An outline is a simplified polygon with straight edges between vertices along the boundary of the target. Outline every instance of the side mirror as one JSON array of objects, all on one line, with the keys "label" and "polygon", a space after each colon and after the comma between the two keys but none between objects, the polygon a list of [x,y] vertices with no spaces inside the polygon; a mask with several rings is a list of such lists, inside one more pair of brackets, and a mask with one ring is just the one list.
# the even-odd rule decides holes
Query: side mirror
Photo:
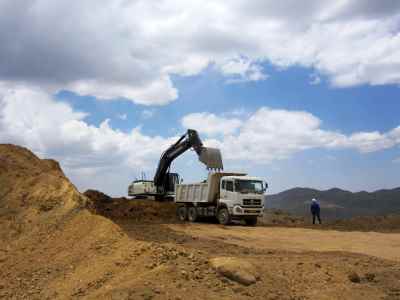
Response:
[{"label": "side mirror", "polygon": [[268,188],[268,184],[269,183],[265,182],[264,191],[265,192]]}]

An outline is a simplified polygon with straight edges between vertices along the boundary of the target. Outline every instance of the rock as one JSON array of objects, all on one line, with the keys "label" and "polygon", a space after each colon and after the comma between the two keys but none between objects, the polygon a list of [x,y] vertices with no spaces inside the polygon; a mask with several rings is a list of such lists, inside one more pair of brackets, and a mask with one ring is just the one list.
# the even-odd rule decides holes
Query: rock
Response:
[{"label": "rock", "polygon": [[187,281],[189,278],[189,273],[187,271],[183,270],[181,272],[182,277],[184,277]]},{"label": "rock", "polygon": [[373,282],[375,279],[375,274],[373,273],[366,273],[365,276],[366,280],[370,282]]},{"label": "rock", "polygon": [[214,258],[210,260],[210,265],[217,270],[217,272],[226,277],[243,285],[247,286],[255,283],[258,275],[253,265],[241,259],[236,258],[232,257],[220,257],[218,258]]},{"label": "rock", "polygon": [[353,272],[349,274],[348,277],[351,282],[356,283],[360,283],[361,281],[361,280],[359,276],[356,272]]}]

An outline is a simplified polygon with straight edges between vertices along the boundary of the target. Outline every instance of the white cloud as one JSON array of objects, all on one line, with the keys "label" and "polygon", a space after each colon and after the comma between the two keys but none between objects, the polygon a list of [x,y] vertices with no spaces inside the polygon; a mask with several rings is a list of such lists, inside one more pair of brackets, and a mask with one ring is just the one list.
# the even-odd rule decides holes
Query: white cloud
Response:
[{"label": "white cloud", "polygon": [[117,117],[122,120],[127,120],[127,114],[119,114]]},{"label": "white cloud", "polygon": [[219,134],[231,134],[235,132],[238,128],[242,126],[242,121],[236,118],[230,118],[218,117],[214,114],[208,113],[194,113],[184,116],[181,122],[183,127],[195,129],[199,132],[211,136]]},{"label": "white cloud", "polygon": [[[25,146],[41,156],[53,158],[60,161],[64,169],[76,179],[78,186],[93,187],[112,191],[119,190],[125,190],[129,182],[135,174],[146,170],[153,174],[154,165],[162,151],[175,141],[174,137],[169,139],[156,136],[147,136],[141,133],[140,129],[136,128],[129,133],[125,133],[110,127],[109,120],[105,120],[97,127],[84,122],[85,113],[75,111],[67,104],[58,102],[39,89],[34,90],[24,87],[9,89],[2,87],[0,91],[0,143],[13,143]],[[126,174],[126,178],[120,178],[120,174]],[[91,174],[92,178],[86,178],[86,174]],[[100,182],[109,186],[99,186]]]},{"label": "white cloud", "polygon": [[142,111],[141,114],[141,118],[144,119],[149,119],[153,117],[155,113],[155,111],[154,110],[146,109]]},{"label": "white cloud", "polygon": [[232,59],[221,65],[220,69],[221,69],[222,74],[229,77],[226,83],[236,83],[240,82],[255,81],[264,80],[268,77],[263,71],[261,66],[244,57]]},{"label": "white cloud", "polygon": [[371,1],[344,0],[338,1],[311,0],[307,1],[239,0],[219,2],[205,0],[181,1],[177,0],[157,1],[135,1],[111,0],[100,4],[94,0],[72,2],[65,0],[54,1],[48,0],[35,1],[3,0],[0,4],[0,81],[38,86],[52,92],[67,89],[82,95],[93,95],[100,99],[112,99],[127,98],[144,105],[163,105],[175,100],[179,95],[171,80],[171,74],[189,76],[198,74],[210,64],[214,64],[226,77],[228,82],[237,82],[262,80],[266,78],[260,63],[265,62],[282,68],[301,66],[313,68],[316,74],[322,74],[333,86],[344,87],[362,84],[400,84],[400,36],[399,32],[400,2],[391,0]]},{"label": "white cloud", "polygon": [[[173,132],[171,137],[147,136],[138,128],[126,133],[110,127],[109,120],[105,120],[98,126],[90,125],[85,120],[86,113],[73,110],[68,104],[59,102],[40,89],[33,89],[25,86],[9,87],[2,85],[0,89],[0,143],[14,143],[28,147],[41,156],[59,160],[67,173],[80,188],[92,187],[116,194],[125,190],[129,182],[142,171],[147,171],[149,176],[153,173],[161,153],[179,138]],[[203,140],[207,146],[221,148],[224,160],[229,160],[236,164],[251,162],[262,164],[289,157],[304,150],[314,148],[337,149],[355,149],[363,153],[377,151],[400,145],[400,126],[384,133],[374,132],[358,132],[348,135],[322,128],[321,120],[308,112],[281,110],[262,107],[250,115],[244,114],[231,118],[208,113],[191,114],[182,119],[183,126],[193,127],[211,138]]]},{"label": "white cloud", "polygon": [[[285,159],[301,151],[314,148],[337,149],[355,149],[362,153],[373,152],[393,147],[399,144],[400,131],[398,127],[386,133],[372,132],[358,132],[348,135],[335,131],[321,129],[321,120],[306,111],[291,111],[262,107],[252,115],[242,119],[222,117],[207,113],[201,113],[191,114],[183,118],[182,124],[186,127],[192,127],[209,135],[220,133],[224,134],[223,137],[206,141],[207,145],[221,148],[225,159],[251,161],[262,163],[267,163],[274,160]],[[226,130],[231,122],[235,122],[236,126],[234,131]]]}]

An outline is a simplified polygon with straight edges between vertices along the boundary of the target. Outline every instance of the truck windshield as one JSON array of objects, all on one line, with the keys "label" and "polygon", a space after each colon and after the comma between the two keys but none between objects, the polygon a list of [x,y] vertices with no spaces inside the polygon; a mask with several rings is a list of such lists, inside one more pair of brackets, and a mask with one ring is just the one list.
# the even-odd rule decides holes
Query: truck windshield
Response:
[{"label": "truck windshield", "polygon": [[262,194],[264,192],[263,183],[262,181],[250,180],[235,180],[235,191],[242,193],[258,193]]}]

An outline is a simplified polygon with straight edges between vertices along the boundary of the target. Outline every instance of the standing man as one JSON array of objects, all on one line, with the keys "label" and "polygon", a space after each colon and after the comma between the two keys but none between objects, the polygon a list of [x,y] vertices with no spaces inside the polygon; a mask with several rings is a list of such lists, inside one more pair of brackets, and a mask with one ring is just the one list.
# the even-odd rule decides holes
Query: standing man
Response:
[{"label": "standing man", "polygon": [[313,224],[315,224],[315,222],[316,216],[320,225],[321,224],[320,211],[320,206],[315,198],[312,199],[311,207],[311,211],[313,218]]}]

